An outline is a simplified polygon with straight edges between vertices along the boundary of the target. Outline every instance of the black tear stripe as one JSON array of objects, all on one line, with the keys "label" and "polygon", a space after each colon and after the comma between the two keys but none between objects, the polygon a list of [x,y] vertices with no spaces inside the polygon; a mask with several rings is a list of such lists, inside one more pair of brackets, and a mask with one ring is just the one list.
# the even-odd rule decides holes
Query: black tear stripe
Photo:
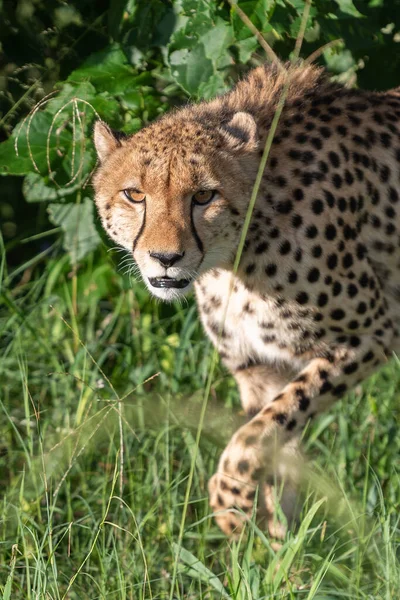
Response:
[{"label": "black tear stripe", "polygon": [[142,223],[140,227],[139,231],[135,238],[133,243],[132,252],[136,251],[135,250],[140,237],[142,234],[144,230],[146,219],[146,202],[144,205],[144,213]]},{"label": "black tear stripe", "polygon": [[199,236],[196,229],[194,224],[193,213],[194,204],[192,202],[190,214],[191,228],[192,233],[199,249],[202,254],[204,254],[204,247],[202,241]]}]

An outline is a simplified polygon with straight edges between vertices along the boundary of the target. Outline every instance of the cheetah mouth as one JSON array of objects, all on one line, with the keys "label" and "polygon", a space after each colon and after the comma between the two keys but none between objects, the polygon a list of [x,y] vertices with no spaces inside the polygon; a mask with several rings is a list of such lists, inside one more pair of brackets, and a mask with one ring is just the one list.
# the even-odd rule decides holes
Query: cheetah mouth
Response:
[{"label": "cheetah mouth", "polygon": [[182,289],[186,287],[191,283],[191,279],[177,279],[166,276],[162,277],[150,277],[149,280],[150,285],[156,288],[169,288]]}]

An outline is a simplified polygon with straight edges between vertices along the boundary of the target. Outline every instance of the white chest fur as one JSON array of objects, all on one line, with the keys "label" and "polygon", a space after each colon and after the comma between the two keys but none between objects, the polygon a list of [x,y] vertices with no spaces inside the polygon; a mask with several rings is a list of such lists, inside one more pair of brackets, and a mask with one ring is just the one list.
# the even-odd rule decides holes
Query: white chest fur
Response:
[{"label": "white chest fur", "polygon": [[230,369],[235,370],[253,361],[268,364],[288,364],[301,368],[304,362],[294,356],[293,345],[302,333],[306,322],[303,314],[302,323],[296,326],[296,317],[290,311],[290,320],[286,320],[281,316],[289,311],[286,307],[284,311],[276,298],[263,297],[258,293],[248,290],[238,278],[234,278],[230,272],[219,269],[204,274],[196,284],[196,294],[202,321],[206,331],[218,349],[224,361]]}]

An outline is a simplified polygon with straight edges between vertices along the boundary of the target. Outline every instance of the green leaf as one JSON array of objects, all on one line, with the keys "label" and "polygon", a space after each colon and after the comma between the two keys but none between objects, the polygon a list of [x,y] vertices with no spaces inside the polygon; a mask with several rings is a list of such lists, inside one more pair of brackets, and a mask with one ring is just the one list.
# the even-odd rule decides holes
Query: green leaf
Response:
[{"label": "green leaf", "polygon": [[239,53],[239,61],[242,63],[246,63],[251,57],[253,53],[257,50],[258,46],[258,40],[253,36],[246,39],[239,41],[235,44],[238,49]]},{"label": "green leaf", "polygon": [[201,36],[200,41],[203,45],[205,49],[205,55],[219,67],[228,65],[232,62],[231,58],[227,51],[228,48],[233,44],[234,40],[233,30],[230,24],[220,18],[216,18],[213,27],[203,35]]},{"label": "green leaf", "polygon": [[363,16],[354,5],[353,0],[335,0],[335,1],[338,5],[342,13],[348,14],[348,15],[359,18]]},{"label": "green leaf", "polygon": [[76,192],[80,187],[80,181],[68,187],[63,186],[58,188],[53,185],[48,185],[48,178],[44,178],[37,173],[33,172],[28,174],[24,179],[22,188],[25,199],[29,202],[39,202],[60,200]]},{"label": "green leaf", "polygon": [[223,585],[216,575],[211,571],[197,558],[189,551],[175,543],[173,543],[174,552],[179,553],[179,558],[187,565],[188,569],[185,569],[185,573],[187,573],[191,576],[201,580],[216,590],[220,595],[220,597],[225,598],[229,600],[231,598]]},{"label": "green leaf", "polygon": [[64,128],[58,135],[54,126],[48,140],[48,133],[52,125],[53,117],[50,113],[38,111],[31,120],[29,118],[22,122],[15,128],[11,137],[0,145],[0,174],[24,175],[37,169],[40,173],[48,173],[47,148],[49,153],[49,160],[52,170],[57,169],[66,150],[72,143],[72,134]]},{"label": "green leaf", "polygon": [[106,94],[99,94],[96,98],[96,90],[89,82],[83,82],[77,85],[69,83],[63,84],[58,94],[33,112],[16,126],[11,136],[7,141],[0,144],[0,174],[24,175],[33,172],[37,172],[44,176],[49,176],[49,172],[57,172],[57,179],[60,185],[67,182],[71,177],[60,168],[65,157],[74,150],[79,155],[82,141],[87,137],[89,126],[95,116],[95,110],[103,119],[119,113],[120,104]]},{"label": "green leaf", "polygon": [[216,6],[203,0],[196,2],[192,0],[183,0],[180,25],[172,36],[168,49],[168,57],[172,76],[179,85],[192,96],[209,98],[226,90],[224,74],[223,70],[234,62],[229,49],[234,43],[234,36],[231,24],[216,15]]},{"label": "green leaf", "polygon": [[126,88],[132,88],[134,77],[136,73],[132,66],[128,64],[128,59],[118,44],[114,44],[104,50],[93,54],[83,63],[83,65],[71,73],[68,78],[68,82],[75,82],[88,81],[95,87],[98,92],[107,92],[111,94],[123,94]]},{"label": "green leaf", "polygon": [[74,266],[90,252],[96,249],[100,243],[101,239],[95,228],[94,221],[94,208],[93,201],[88,198],[84,198],[81,204],[61,204],[53,203],[48,206],[49,219],[53,224],[62,228],[64,232],[63,248],[70,254],[71,262]]},{"label": "green leaf", "polygon": [[203,82],[208,81],[213,74],[214,70],[212,61],[206,57],[204,46],[200,44],[193,49],[185,48],[174,52],[170,55],[171,73],[178,83],[191,95],[198,95],[199,85]]}]

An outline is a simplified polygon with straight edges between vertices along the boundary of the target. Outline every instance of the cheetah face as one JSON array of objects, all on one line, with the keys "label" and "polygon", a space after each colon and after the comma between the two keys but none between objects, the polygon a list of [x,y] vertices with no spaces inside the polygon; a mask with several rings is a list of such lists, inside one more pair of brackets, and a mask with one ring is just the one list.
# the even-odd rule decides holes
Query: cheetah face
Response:
[{"label": "cheetah face", "polygon": [[190,117],[190,109],[186,109],[170,117],[166,117],[128,138],[112,132],[103,122],[96,123],[94,139],[100,163],[94,179],[96,201],[103,224],[108,234],[120,245],[132,253],[145,283],[152,294],[163,300],[171,301],[187,293],[198,276],[210,269],[218,267],[229,267],[233,261],[254,176],[254,160],[249,159],[256,149],[256,125],[252,117],[245,113],[236,113],[225,127],[210,127]]}]

